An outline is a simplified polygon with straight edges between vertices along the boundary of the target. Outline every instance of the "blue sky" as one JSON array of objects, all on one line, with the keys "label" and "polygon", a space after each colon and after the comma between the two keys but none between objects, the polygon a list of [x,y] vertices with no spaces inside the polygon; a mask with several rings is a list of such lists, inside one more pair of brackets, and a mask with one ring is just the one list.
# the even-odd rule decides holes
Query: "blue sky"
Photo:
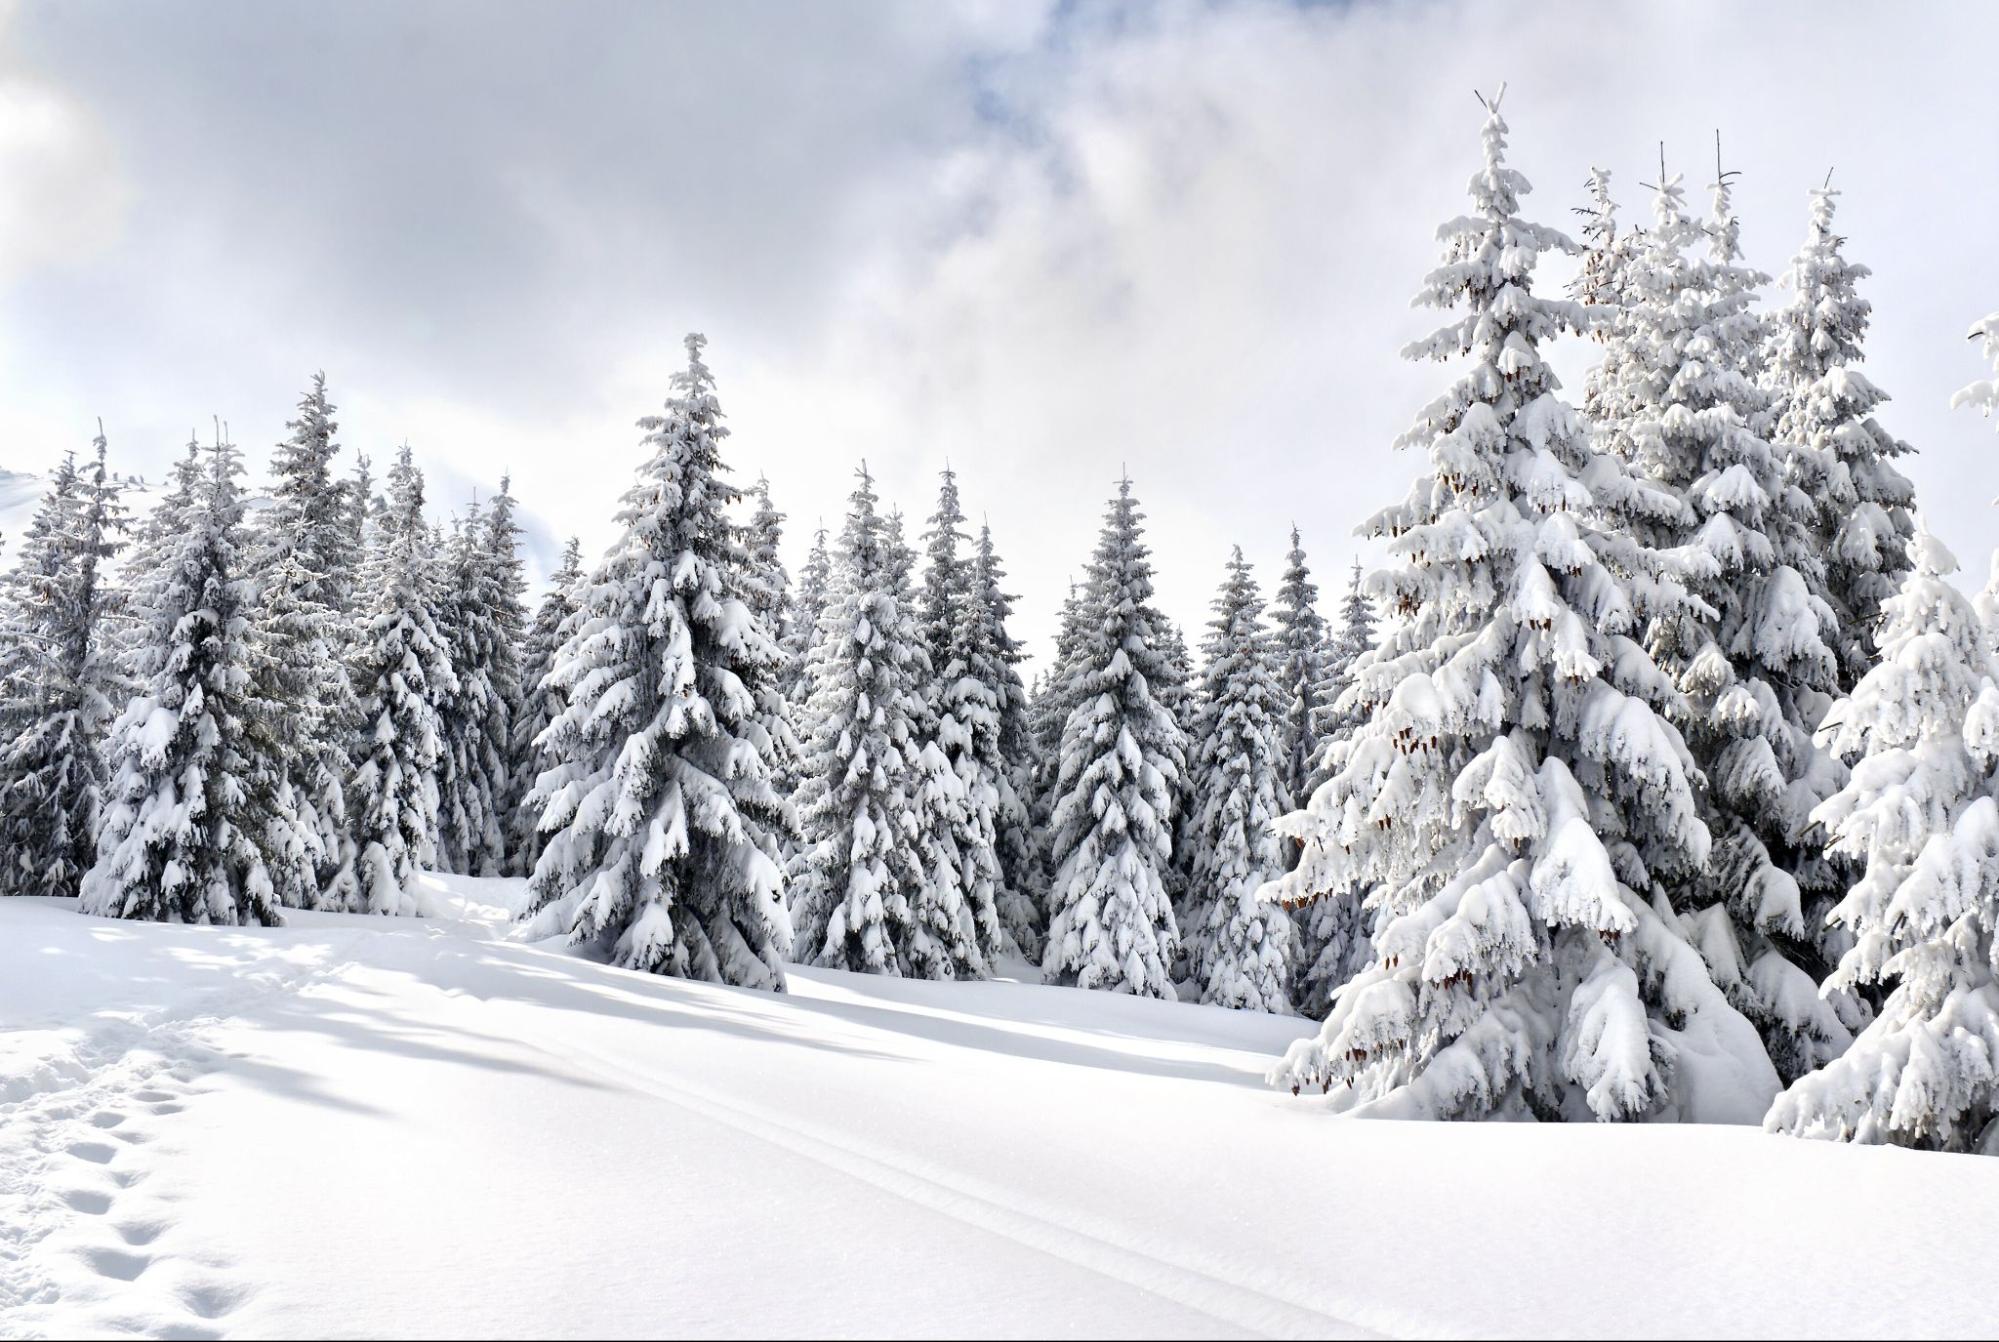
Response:
[{"label": "blue sky", "polygon": [[[1024,635],[1040,641],[1124,464],[1153,520],[1164,601],[1183,623],[1200,623],[1231,543],[1242,543],[1269,586],[1294,518],[1329,588],[1359,548],[1353,526],[1401,493],[1415,465],[1388,446],[1446,374],[1395,357],[1429,320],[1406,305],[1477,160],[1478,88],[1507,80],[1515,162],[1537,185],[1530,212],[1563,224],[1592,163],[1610,166],[1627,221],[1643,221],[1660,138],[1696,187],[1711,176],[1713,129],[1723,129],[1750,261],[1778,274],[1805,232],[1805,192],[1835,165],[1851,255],[1876,270],[1870,373],[1895,398],[1881,418],[1922,451],[1911,470],[1934,528],[1977,570],[1995,540],[1993,426],[1945,404],[1981,367],[1963,329],[1999,303],[1988,60],[1999,18],[1991,6],[1372,4],[941,4],[105,4],[0,5],[0,466],[31,468],[86,440],[101,413],[124,466],[156,473],[191,426],[222,414],[255,462],[277,436],[312,368],[326,368],[349,445],[379,458],[407,435],[447,508],[511,468],[545,547],[572,530],[599,544],[638,453],[633,420],[657,407],[686,329],[706,331],[744,477],[767,470],[800,544],[816,516],[836,522],[854,462],[866,455],[886,496],[921,518],[947,455],[1014,572]],[[1578,393],[1587,346],[1557,355]]]}]

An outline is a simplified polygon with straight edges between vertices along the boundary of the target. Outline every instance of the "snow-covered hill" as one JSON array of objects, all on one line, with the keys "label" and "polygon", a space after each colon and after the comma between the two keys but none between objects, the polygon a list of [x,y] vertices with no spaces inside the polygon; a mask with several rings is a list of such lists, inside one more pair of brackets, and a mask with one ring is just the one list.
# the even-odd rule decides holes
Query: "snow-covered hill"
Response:
[{"label": "snow-covered hill", "polygon": [[1012,983],[922,984],[801,970],[784,998],[636,975],[504,938],[518,882],[431,882],[438,916],[418,921],[303,914],[281,930],[224,930],[99,922],[56,900],[0,900],[0,1336],[873,1334],[877,1335],[1966,1334],[1989,1327],[1998,1161],[1787,1141],[1747,1129],[1410,1125],[1342,1120],[1262,1084],[1269,1059],[1305,1026],[1271,1017]]}]

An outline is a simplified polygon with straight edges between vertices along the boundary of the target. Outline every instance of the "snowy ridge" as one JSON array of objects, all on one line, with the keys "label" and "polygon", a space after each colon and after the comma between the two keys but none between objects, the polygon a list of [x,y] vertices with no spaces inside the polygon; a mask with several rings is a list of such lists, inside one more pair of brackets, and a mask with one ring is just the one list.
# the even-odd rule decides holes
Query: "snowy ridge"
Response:
[{"label": "snowy ridge", "polygon": [[[83,919],[61,900],[0,902],[0,940],[21,950],[0,1002],[0,1337],[130,1332],[171,1336],[767,1334],[1309,1336],[1585,1333],[1973,1333],[1984,1325],[1982,1237],[1966,1234],[1999,1192],[1993,1161],[1778,1139],[1735,1127],[1343,1122],[1261,1085],[1261,1071],[1310,1022],[1012,982],[934,983],[795,969],[785,996],[636,974],[510,939],[521,883],[427,876],[425,921],[296,912],[284,929],[192,928]],[[1874,1226],[1875,1248],[1833,1275],[1797,1224]],[[1449,1169],[1449,1196],[1408,1198],[1410,1179]],[[1773,1276],[1820,1283],[1808,1294],[1761,1289]]]}]

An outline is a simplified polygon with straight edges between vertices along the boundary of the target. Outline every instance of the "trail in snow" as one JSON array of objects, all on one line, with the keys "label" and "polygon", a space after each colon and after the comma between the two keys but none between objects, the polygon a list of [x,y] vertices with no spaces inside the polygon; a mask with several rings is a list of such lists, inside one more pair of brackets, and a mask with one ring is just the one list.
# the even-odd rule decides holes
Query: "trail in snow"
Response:
[{"label": "trail in snow", "polygon": [[1593,1333],[1974,1333],[1984,1326],[1997,1162],[1789,1142],[1748,1130],[1388,1124],[1341,1121],[1264,1085],[1263,1070],[1308,1023],[1024,984],[925,984],[801,970],[784,997],[633,975],[509,938],[518,882],[432,881],[429,920],[303,915],[276,931],[134,926],[83,918],[58,901],[0,900],[0,1336],[875,1334],[1277,1336]]}]

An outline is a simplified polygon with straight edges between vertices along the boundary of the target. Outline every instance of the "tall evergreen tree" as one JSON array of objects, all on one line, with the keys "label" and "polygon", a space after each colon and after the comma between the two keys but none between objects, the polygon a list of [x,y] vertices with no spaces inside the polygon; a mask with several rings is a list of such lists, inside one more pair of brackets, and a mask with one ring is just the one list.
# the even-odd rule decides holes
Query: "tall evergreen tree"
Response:
[{"label": "tall evergreen tree", "polygon": [[552,762],[540,743],[549,726],[560,716],[568,700],[564,690],[550,678],[558,651],[567,639],[583,597],[580,539],[573,537],[566,544],[560,564],[549,579],[549,588],[538,606],[523,649],[523,705],[514,721],[512,741],[513,768],[521,780],[521,796],[515,809],[509,847],[509,865],[514,874],[531,874],[542,852],[543,840],[539,829],[540,807],[530,801],[538,775]]},{"label": "tall evergreen tree", "polygon": [[[1366,888],[1319,897],[1291,908],[1297,947],[1292,980],[1294,1006],[1301,1014],[1323,1020],[1331,1008],[1332,993],[1359,973],[1371,957],[1370,921],[1364,908]],[[1324,654],[1315,721],[1319,744],[1305,793],[1293,800],[1300,808],[1309,803],[1311,793],[1340,770],[1346,744],[1367,718],[1345,695],[1353,686],[1357,664],[1375,645],[1375,618],[1372,604],[1363,589],[1361,564],[1354,561],[1339,627],[1329,633]]]},{"label": "tall evergreen tree", "polygon": [[1235,547],[1215,603],[1208,641],[1198,730],[1191,745],[1190,876],[1204,922],[1188,931],[1193,975],[1205,1004],[1287,1013],[1292,934],[1290,921],[1280,904],[1259,900],[1257,891],[1283,873],[1287,862],[1273,822],[1292,808],[1284,780],[1287,689],[1272,672],[1273,655],[1290,653],[1263,625],[1261,595],[1239,547]]},{"label": "tall evergreen tree", "polygon": [[924,692],[930,675],[908,577],[914,561],[900,537],[900,522],[880,515],[871,475],[862,466],[834,558],[832,584],[812,650],[808,677],[812,690],[798,803],[805,841],[792,863],[793,909],[799,959],[863,972],[928,977],[984,972],[974,921],[962,897],[942,807],[958,784],[933,739],[928,739]]},{"label": "tall evergreen tree", "polygon": [[1185,748],[1181,727],[1162,697],[1175,682],[1167,643],[1172,633],[1154,605],[1150,553],[1142,538],[1141,513],[1126,476],[1110,505],[1090,567],[1086,595],[1079,608],[1076,647],[1059,695],[1071,706],[1060,737],[1060,762],[1050,823],[1053,876],[1043,974],[1053,983],[1171,999],[1176,996],[1170,972],[1181,940],[1168,889],[1176,799],[1184,786]]},{"label": "tall evergreen tree", "polygon": [[1274,616],[1278,649],[1277,684],[1287,701],[1283,711],[1280,766],[1286,795],[1303,799],[1307,794],[1318,743],[1316,727],[1324,669],[1326,625],[1317,608],[1318,588],[1312,579],[1296,524],[1290,531],[1291,545],[1286,557],[1287,565],[1277,593]]},{"label": "tall evergreen tree", "polygon": [[[785,514],[774,508],[767,479],[760,476],[752,492],[756,503],[744,534],[747,558],[745,601],[785,656],[777,676],[761,688],[758,714],[759,748],[771,770],[772,784],[788,807],[797,787],[801,753],[796,724],[797,707],[787,693],[796,676],[790,662],[792,605],[789,578],[779,554]],[[797,838],[795,817],[784,829],[780,845],[787,863],[795,850]]]},{"label": "tall evergreen tree", "polygon": [[506,837],[515,800],[512,761],[512,721],[520,705],[519,647],[525,622],[522,596],[524,584],[510,481],[504,478],[489,514],[474,500],[465,519],[456,526],[447,554],[445,593],[440,608],[440,629],[446,640],[457,688],[440,699],[441,754],[439,768],[439,861],[446,870],[481,876],[500,875],[506,868]]},{"label": "tall evergreen tree", "polygon": [[515,814],[523,808],[535,775],[516,752],[517,724],[523,712],[526,690],[522,656],[528,630],[526,563],[521,549],[523,531],[517,519],[518,501],[511,493],[511,474],[505,475],[486,515],[483,545],[491,617],[499,639],[487,674],[500,710],[499,720],[488,719],[491,748],[498,761],[499,857],[492,874],[510,874],[519,869],[507,838],[519,827]]},{"label": "tall evergreen tree", "polygon": [[1468,183],[1474,209],[1440,229],[1443,256],[1416,301],[1453,313],[1447,325],[1404,351],[1410,359],[1466,360],[1468,367],[1400,440],[1428,457],[1404,501],[1375,516],[1366,530],[1390,538],[1393,561],[1371,584],[1398,617],[1376,650],[1361,660],[1349,699],[1368,719],[1337,752],[1338,771],[1284,827],[1306,843],[1300,863],[1275,892],[1290,901],[1365,888],[1378,915],[1374,962],[1341,992],[1318,1037],[1294,1045],[1277,1073],[1294,1087],[1341,1084],[1337,1104],[1380,1116],[1746,1119],[1766,1106],[1778,1083],[1753,1029],[1726,1000],[1657,893],[1660,882],[1700,868],[1708,853],[1692,758],[1664,714],[1676,692],[1634,636],[1646,603],[1685,601],[1656,556],[1605,528],[1602,509],[1641,490],[1613,460],[1596,453],[1539,350],[1586,320],[1576,304],[1536,296],[1532,277],[1540,255],[1572,244],[1518,214],[1528,182],[1504,162],[1507,127],[1493,99],[1483,130],[1484,164]]},{"label": "tall evergreen tree", "polygon": [[970,603],[975,629],[966,636],[976,680],[993,688],[997,746],[995,826],[995,851],[999,867],[998,917],[1007,943],[1001,946],[1004,951],[1038,963],[1045,936],[1045,920],[1036,895],[1042,885],[1028,801],[1034,755],[1027,694],[1017,668],[1024,655],[1008,628],[1014,597],[1004,591],[1004,570],[994,548],[989,525],[981,524],[972,565]]},{"label": "tall evergreen tree", "polygon": [[1889,989],[1879,1014],[1843,1055],[1794,1083],[1772,1108],[1767,1126],[1799,1135],[1950,1150],[1999,1149],[1999,878],[1999,807],[1994,768],[1999,760],[1999,673],[1990,649],[1990,633],[1947,579],[1957,566],[1944,547],[1924,533],[1911,542],[1911,563],[1898,594],[1883,603],[1879,661],[1827,719],[1832,747],[1854,763],[1849,782],[1814,812],[1835,851],[1865,868],[1831,916],[1854,937],[1826,987],[1844,991],[1880,984]]},{"label": "tall evergreen tree", "polygon": [[810,655],[820,619],[828,602],[831,582],[831,562],[825,526],[821,525],[815,530],[813,543],[789,604],[783,648],[786,654],[786,674],[783,686],[788,703],[801,713],[811,697],[809,678]]},{"label": "tall evergreen tree", "polygon": [[974,923],[982,956],[988,959],[1017,949],[1003,930],[998,909],[1007,892],[997,853],[1001,812],[1012,790],[1001,741],[1005,689],[1001,684],[1004,650],[994,642],[983,591],[975,591],[975,572],[964,556],[965,522],[954,472],[947,465],[942,474],[938,504],[925,532],[927,564],[917,610],[931,676],[926,690],[936,742],[962,789],[962,800],[951,808],[954,824],[950,847],[957,860],[956,881]]},{"label": "tall evergreen tree", "polygon": [[120,687],[105,619],[110,598],[102,566],[117,552],[123,519],[117,484],[107,471],[105,438],[100,424],[91,467],[79,472],[72,454],[66,456],[19,545],[16,565],[6,580],[0,617],[0,819],[0,894],[74,896],[92,862],[103,778],[98,749],[114,713],[111,697]]},{"label": "tall evergreen tree", "polygon": [[590,577],[549,681],[565,700],[541,741],[550,760],[533,793],[546,845],[530,882],[537,928],[601,947],[622,967],[782,992],[789,940],[778,842],[793,822],[759,747],[758,717],[782,670],[782,651],[747,599],[754,584],[741,529],[728,515],[742,494],[728,479],[720,450],[727,431],[699,334],[690,334],[686,369],[675,374],[664,413],[639,420],[649,454],[618,515],[619,537]]},{"label": "tall evergreen tree", "polygon": [[244,574],[242,498],[235,478],[241,469],[237,453],[219,432],[169,564],[143,577],[134,601],[140,630],[133,669],[141,687],[119,717],[105,749],[113,767],[93,865],[82,880],[80,910],[101,916],[196,923],[278,923],[282,919],[261,846],[275,779],[270,760],[254,758],[249,729],[267,710],[253,698],[247,616],[253,587]]},{"label": "tall evergreen tree", "polygon": [[1840,686],[1851,688],[1875,660],[1874,632],[1881,603],[1896,591],[1908,564],[1914,488],[1893,462],[1913,450],[1883,430],[1871,413],[1888,398],[1859,369],[1872,305],[1857,295],[1856,283],[1871,273],[1866,266],[1848,263],[1841,252],[1845,239],[1832,230],[1837,192],[1825,187],[1811,193],[1811,221],[1807,238],[1783,280],[1793,296],[1772,322],[1766,374],[1775,399],[1777,441],[1786,447],[1794,476],[1812,500],[1811,545],[1824,560],[1823,592],[1839,621]]},{"label": "tall evergreen tree", "polygon": [[396,915],[422,912],[414,887],[417,871],[436,862],[438,834],[438,773],[443,747],[439,706],[458,689],[448,645],[439,625],[442,580],[433,554],[432,531],[424,514],[424,480],[406,443],[387,475],[387,505],[377,524],[365,576],[366,600],[349,670],[359,698],[360,721],[347,797],[357,847],[355,912]]},{"label": "tall evergreen tree", "polygon": [[334,476],[337,425],[321,372],[315,376],[271,461],[271,504],[254,542],[257,581],[251,615],[251,669],[254,700],[267,706],[274,719],[248,723],[251,733],[277,762],[276,797],[266,816],[274,828],[261,839],[279,903],[297,907],[349,907],[354,899],[353,840],[346,818],[345,779],[352,766],[346,754],[358,722],[358,708],[344,669],[359,564],[350,525],[348,489]]},{"label": "tall evergreen tree", "polygon": [[1656,192],[1654,224],[1626,268],[1627,299],[1605,368],[1614,372],[1616,416],[1599,420],[1607,449],[1642,475],[1652,488],[1610,506],[1635,543],[1672,555],[1696,601],[1657,612],[1645,633],[1649,652],[1686,695],[1678,714],[1707,785],[1702,814],[1713,840],[1709,860],[1674,885],[1673,907],[1689,920],[1714,979],[1758,1026],[1780,1074],[1790,1080],[1845,1048],[1859,1004],[1821,1001],[1814,986],[1828,954],[1820,927],[1836,883],[1810,832],[1810,810],[1840,785],[1840,768],[1811,739],[1837,677],[1837,615],[1813,590],[1822,582],[1809,539],[1810,502],[1784,475],[1781,456],[1765,437],[1771,402],[1757,381],[1763,326],[1749,307],[1757,277],[1736,264],[1726,229],[1703,230],[1687,216],[1677,177]]}]

